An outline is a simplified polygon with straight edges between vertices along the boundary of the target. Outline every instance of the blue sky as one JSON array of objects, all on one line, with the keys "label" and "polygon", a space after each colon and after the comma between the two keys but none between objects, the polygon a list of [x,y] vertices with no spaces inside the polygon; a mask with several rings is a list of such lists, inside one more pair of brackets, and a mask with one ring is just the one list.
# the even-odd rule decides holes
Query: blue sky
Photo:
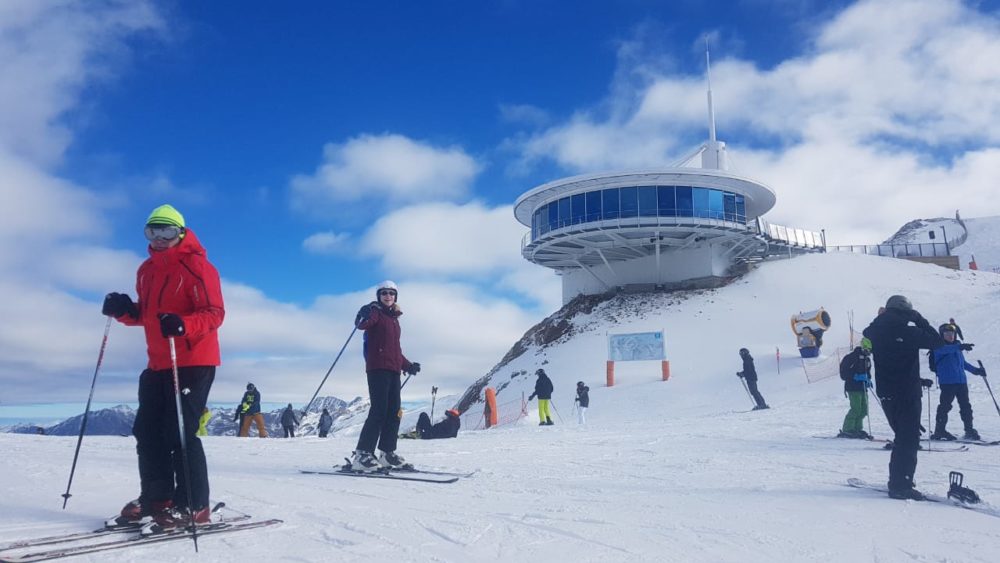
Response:
[{"label": "blue sky", "polygon": [[[355,310],[370,299],[373,284],[388,277],[400,284],[405,353],[426,367],[411,393],[426,394],[432,384],[457,393],[488,370],[524,331],[560,306],[559,279],[518,255],[522,228],[510,209],[516,196],[541,183],[577,173],[665,165],[703,141],[706,131],[703,45],[710,43],[719,138],[728,142],[735,171],[763,181],[775,190],[779,201],[768,220],[826,232],[831,243],[875,243],[916,217],[996,215],[995,179],[1000,171],[1000,67],[997,3],[923,0],[672,2],[400,2],[381,5],[303,2],[293,9],[267,2],[42,2],[10,0],[0,8],[0,180],[6,204],[0,212],[0,287],[8,297],[0,306],[0,374],[6,382],[0,405],[85,400],[103,327],[99,301],[109,291],[134,291],[134,271],[146,253],[141,224],[151,208],[168,201],[182,211],[222,274],[228,313],[222,334],[223,362],[212,400],[236,400],[246,381],[253,379],[268,400],[306,402],[349,333]],[[106,402],[130,401],[145,355],[140,332],[115,325],[96,398]],[[349,399],[365,392],[358,343],[354,341],[323,392]]]}]

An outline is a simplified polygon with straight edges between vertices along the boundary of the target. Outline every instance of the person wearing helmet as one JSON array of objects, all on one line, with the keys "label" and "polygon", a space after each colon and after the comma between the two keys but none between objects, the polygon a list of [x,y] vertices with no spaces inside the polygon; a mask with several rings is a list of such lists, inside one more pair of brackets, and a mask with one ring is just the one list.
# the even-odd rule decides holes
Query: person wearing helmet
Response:
[{"label": "person wearing helmet", "polygon": [[[225,315],[219,275],[194,232],[185,225],[184,217],[171,205],[162,205],[153,210],[145,222],[143,231],[147,240],[149,257],[138,267],[136,283],[137,303],[126,293],[109,293],[104,300],[102,312],[126,325],[143,327],[147,346],[148,364],[139,377],[138,408],[133,426],[140,478],[140,496],[124,506],[118,519],[122,522],[139,522],[151,515],[160,528],[169,529],[188,524],[189,519],[197,523],[208,522],[210,517],[208,471],[202,443],[196,434],[220,360],[218,332]],[[174,380],[175,368],[181,394],[179,398],[184,430],[184,450],[181,445]],[[186,455],[188,474],[179,461]]]},{"label": "person wearing helmet", "polygon": [[240,423],[239,437],[249,437],[250,428],[251,424],[255,424],[260,438],[267,438],[268,434],[261,410],[261,397],[260,393],[253,383],[248,383],[240,404],[237,408],[237,417]]},{"label": "person wearing helmet", "polygon": [[[396,452],[399,426],[402,414],[401,405],[401,370],[410,375],[416,375],[421,369],[419,363],[411,362],[403,355],[400,342],[401,329],[398,318],[403,314],[397,302],[398,289],[395,283],[387,280],[376,286],[376,300],[362,307],[356,316],[355,323],[357,328],[364,331],[364,353],[370,401],[370,409],[354,451],[351,466],[354,471],[372,472],[381,468],[398,468],[410,466]],[[376,446],[381,453],[377,459],[374,454]]]},{"label": "person wearing helmet", "polygon": [[969,397],[968,383],[965,375],[966,371],[975,375],[984,376],[983,370],[968,363],[964,358],[963,351],[971,351],[974,345],[959,341],[955,324],[947,323],[939,326],[939,333],[946,344],[931,352],[932,366],[937,375],[940,392],[939,404],[937,408],[935,429],[930,439],[939,440],[956,440],[955,436],[946,431],[946,426],[953,401],[957,398],[961,419],[964,425],[963,439],[977,441],[981,439],[979,434],[973,426],[973,412]]},{"label": "person wearing helmet", "polygon": [[892,451],[889,466],[888,494],[891,498],[922,500],[925,496],[914,488],[914,476],[917,463],[917,451],[919,447],[922,387],[930,387],[933,382],[920,376],[919,349],[937,349],[945,343],[940,335],[914,307],[904,295],[893,295],[886,302],[884,312],[878,315],[862,333],[871,341],[877,394],[894,435]]},{"label": "person wearing helmet", "polygon": [[576,396],[575,400],[577,409],[578,424],[585,424],[586,422],[585,414],[589,406],[589,387],[585,385],[583,381],[578,381],[576,389]]},{"label": "person wearing helmet", "polygon": [[461,426],[460,412],[456,409],[450,409],[445,412],[445,417],[442,421],[432,425],[429,415],[425,412],[420,413],[416,427],[417,436],[421,439],[433,439],[456,438]]},{"label": "person wearing helmet", "polygon": [[528,398],[529,401],[538,396],[538,409],[540,422],[539,425],[553,425],[554,423],[551,418],[550,404],[551,398],[554,388],[553,384],[543,369],[539,368],[536,372],[537,379],[536,380],[534,391]]},{"label": "person wearing helmet", "polygon": [[843,358],[839,366],[841,378],[844,382],[844,392],[850,403],[850,409],[844,419],[842,428],[837,437],[842,438],[871,439],[870,435],[863,430],[863,422],[868,413],[867,389],[871,386],[871,360],[870,355],[872,346],[870,340],[864,338],[861,344]]},{"label": "person wearing helmet", "polygon": [[754,361],[747,348],[740,348],[739,354],[743,362],[743,371],[737,372],[737,376],[743,378],[750,394],[755,403],[753,410],[769,409],[757,386],[757,381],[758,377],[755,368]]}]

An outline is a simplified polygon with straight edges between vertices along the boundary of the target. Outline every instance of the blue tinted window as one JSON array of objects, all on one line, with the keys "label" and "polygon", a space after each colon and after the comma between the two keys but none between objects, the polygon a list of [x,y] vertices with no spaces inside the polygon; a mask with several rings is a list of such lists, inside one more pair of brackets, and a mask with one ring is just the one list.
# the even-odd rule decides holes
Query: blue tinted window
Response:
[{"label": "blue tinted window", "polygon": [[572,224],[578,224],[584,222],[585,218],[585,194],[576,194],[571,197],[571,210]]},{"label": "blue tinted window", "polygon": [[723,202],[724,196],[724,192],[712,189],[713,190],[708,190],[709,206],[709,217],[713,219],[724,219],[724,206]]},{"label": "blue tinted window", "polygon": [[622,187],[620,191],[621,208],[620,210],[622,218],[631,217],[636,217],[638,214],[637,189],[636,187]]},{"label": "blue tinted window", "polygon": [[558,206],[559,228],[564,227],[570,224],[571,211],[571,203],[569,197],[559,199]]},{"label": "blue tinted window", "polygon": [[737,220],[745,223],[747,220],[746,216],[745,203],[745,197],[741,195],[736,195],[735,200]]},{"label": "blue tinted window", "polygon": [[724,193],[724,220],[733,222],[737,221],[736,214],[736,210],[735,195],[731,193]]},{"label": "blue tinted window", "polygon": [[586,221],[595,221],[601,219],[601,190],[589,192],[586,195]]},{"label": "blue tinted window", "polygon": [[677,216],[684,217],[690,217],[694,216],[693,210],[692,187],[676,187],[676,196]]},{"label": "blue tinted window", "polygon": [[620,210],[619,199],[619,188],[613,188],[602,190],[603,209],[602,213],[604,219],[618,219]]},{"label": "blue tinted window", "polygon": [[552,202],[547,205],[548,209],[548,229],[550,230],[558,228],[558,206],[557,202]]},{"label": "blue tinted window", "polygon": [[657,188],[653,186],[638,187],[638,192],[639,214],[644,217],[655,217],[657,214]]},{"label": "blue tinted window", "polygon": [[676,208],[674,188],[670,186],[661,186],[657,188],[658,194],[658,216],[676,216]]}]

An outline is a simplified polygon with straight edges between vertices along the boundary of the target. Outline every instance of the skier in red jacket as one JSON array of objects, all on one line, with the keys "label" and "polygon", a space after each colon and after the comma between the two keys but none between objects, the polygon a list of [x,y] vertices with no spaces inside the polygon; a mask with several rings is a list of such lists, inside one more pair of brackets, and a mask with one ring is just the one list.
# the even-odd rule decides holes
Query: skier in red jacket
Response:
[{"label": "skier in red jacket", "polygon": [[[384,281],[376,287],[377,300],[361,308],[355,320],[356,327],[365,331],[364,352],[370,400],[370,410],[361,432],[351,464],[352,470],[369,472],[377,470],[380,466],[388,468],[407,466],[405,460],[395,453],[401,416],[401,370],[415,376],[420,370],[420,364],[408,360],[402,353],[400,342],[401,329],[398,319],[402,313],[396,301],[398,293],[396,284],[391,281]],[[377,460],[374,455],[376,444],[381,453]]]},{"label": "skier in red jacket", "polygon": [[[130,502],[122,509],[119,521],[135,522],[151,517],[164,529],[186,525],[191,514],[197,524],[210,520],[208,473],[202,442],[196,435],[199,418],[205,407],[220,359],[218,329],[225,316],[219,276],[194,232],[186,228],[183,216],[170,205],[163,205],[153,210],[146,222],[145,235],[149,242],[149,257],[138,269],[136,287],[138,301],[134,303],[128,294],[110,293],[105,297],[102,312],[129,326],[143,326],[145,333],[149,362],[139,378],[139,405],[132,431],[136,439],[141,490],[139,498]],[[192,507],[188,507],[188,496],[178,427],[169,340],[172,336],[175,342],[187,456],[190,471]]]}]

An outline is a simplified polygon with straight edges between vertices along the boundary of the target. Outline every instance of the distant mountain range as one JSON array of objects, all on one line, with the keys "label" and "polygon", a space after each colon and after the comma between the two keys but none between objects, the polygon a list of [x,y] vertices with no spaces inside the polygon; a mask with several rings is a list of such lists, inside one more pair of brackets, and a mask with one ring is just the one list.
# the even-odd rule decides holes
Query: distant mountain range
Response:
[{"label": "distant mountain range", "polygon": [[[315,434],[319,419],[323,409],[327,408],[335,421],[331,434],[344,427],[344,419],[353,419],[358,412],[367,412],[369,400],[359,397],[348,403],[337,397],[317,397],[305,415],[300,411],[295,411],[300,424],[296,431],[297,435]],[[131,435],[136,415],[136,410],[127,405],[119,405],[115,407],[93,411],[88,415],[86,431],[86,435]],[[75,436],[79,434],[83,418],[83,413],[50,426],[45,427],[34,424],[21,424],[0,428],[2,432],[25,434],[40,434],[60,436]],[[236,436],[239,430],[235,407],[210,409],[212,415],[206,427],[210,436]],[[263,414],[268,434],[272,437],[283,437],[283,432],[280,421],[283,409],[277,409]],[[251,435],[256,436],[256,429],[252,426]]]}]

